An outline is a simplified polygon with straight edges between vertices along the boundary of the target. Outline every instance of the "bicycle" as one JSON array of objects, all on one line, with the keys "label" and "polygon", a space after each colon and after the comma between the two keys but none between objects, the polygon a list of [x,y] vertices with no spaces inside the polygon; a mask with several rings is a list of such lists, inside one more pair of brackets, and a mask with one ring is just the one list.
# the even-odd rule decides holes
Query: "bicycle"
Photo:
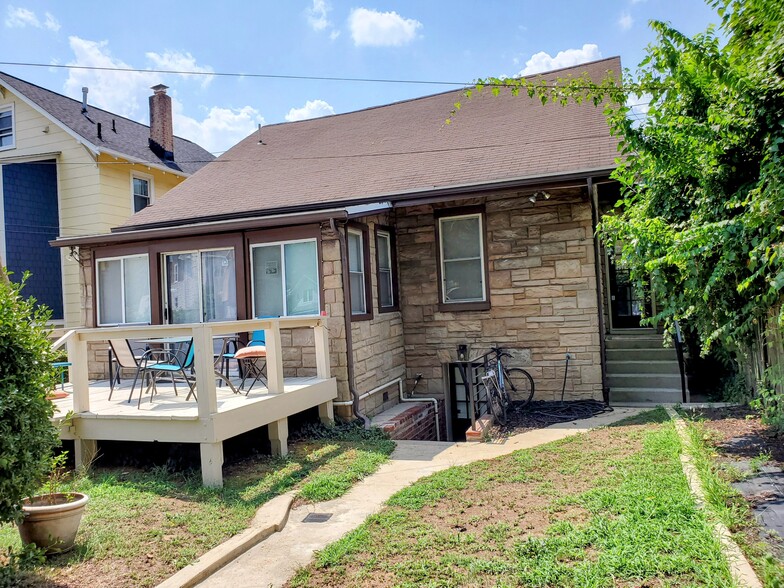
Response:
[{"label": "bicycle", "polygon": [[503,358],[512,358],[511,354],[498,347],[493,347],[488,355],[493,352],[496,356],[487,362],[485,367],[486,373],[481,379],[486,391],[487,404],[489,410],[500,424],[506,424],[508,408],[514,402],[519,408],[527,405],[533,397],[535,389],[533,377],[525,370],[518,367],[508,367],[503,363]]}]

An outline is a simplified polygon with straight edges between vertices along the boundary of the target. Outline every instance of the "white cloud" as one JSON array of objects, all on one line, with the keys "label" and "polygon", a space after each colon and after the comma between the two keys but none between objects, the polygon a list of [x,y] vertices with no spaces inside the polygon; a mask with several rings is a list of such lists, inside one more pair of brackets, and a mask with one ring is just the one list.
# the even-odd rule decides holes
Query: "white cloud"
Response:
[{"label": "white cloud", "polygon": [[[188,52],[182,53],[171,51],[165,51],[162,55],[151,51],[144,54],[153,65],[153,69],[173,71],[186,71],[201,72],[207,74],[214,73],[214,69],[209,66],[202,66],[198,65],[195,58]],[[206,87],[213,79],[213,75],[202,75],[197,76],[201,81],[202,87]],[[194,76],[187,74],[180,74],[184,77],[189,78]]]},{"label": "white cloud", "polygon": [[634,20],[630,13],[626,11],[623,11],[617,22],[620,28],[625,31],[629,30],[634,24]]},{"label": "white cloud", "polygon": [[341,35],[340,31],[336,29],[334,29],[330,34],[330,40],[334,41],[335,40]]},{"label": "white cloud", "polygon": [[45,28],[52,31],[57,32],[61,26],[54,16],[48,12],[45,13],[45,20],[42,22],[34,12],[26,8],[12,6],[8,4],[6,18],[4,22],[5,26],[9,28],[24,28],[28,26],[36,28]]},{"label": "white cloud", "polygon": [[57,32],[61,27],[60,23],[56,19],[51,13],[47,12],[46,11],[45,16],[44,27],[52,31]]},{"label": "white cloud", "polygon": [[173,97],[173,123],[176,134],[195,142],[209,151],[215,153],[225,151],[246,137],[257,128],[259,124],[264,124],[264,119],[258,111],[249,105],[241,108],[223,108],[214,106],[209,109],[205,117],[201,121],[183,114],[183,106],[181,102]]},{"label": "white cloud", "polygon": [[331,24],[327,17],[328,13],[331,8],[325,0],[312,0],[312,6],[306,9],[306,16],[311,27],[316,31],[323,31]]},{"label": "white cloud", "polygon": [[[149,125],[148,98],[151,94],[150,87],[163,82],[171,75],[140,71],[116,71],[71,69],[63,90],[67,95],[80,99],[82,86],[89,86],[88,103],[95,106]],[[184,114],[184,105],[177,99],[176,90],[169,92],[172,98],[174,134],[194,141],[209,151],[225,150],[249,134],[264,120],[258,111],[250,106],[238,108],[205,108],[205,117],[200,120]],[[75,58],[68,64],[127,69],[131,67],[112,55],[106,41],[97,42],[73,36],[68,39]],[[190,53],[169,52],[145,54],[151,66],[163,69],[213,72],[212,67],[199,65]],[[187,75],[178,75],[181,80],[195,77]]]},{"label": "white cloud", "polygon": [[302,108],[291,108],[287,115],[285,115],[285,120],[289,122],[304,120],[335,114],[334,109],[330,104],[323,100],[317,99],[318,100],[307,101]]},{"label": "white cloud", "polygon": [[554,57],[543,51],[535,54],[526,62],[525,68],[518,73],[519,76],[525,76],[557,69],[574,66],[580,64],[600,59],[602,56],[597,44],[584,44],[581,49],[568,49],[557,53]]},{"label": "white cloud", "polygon": [[640,95],[632,94],[631,93],[627,101],[627,105],[630,109],[627,116],[635,122],[635,126],[638,126],[646,121],[652,98],[652,94],[645,93]]},{"label": "white cloud", "polygon": [[380,12],[364,8],[358,8],[352,10],[349,16],[348,22],[354,44],[358,46],[400,46],[412,42],[416,37],[417,32],[423,25],[417,20],[404,18],[395,12]]}]

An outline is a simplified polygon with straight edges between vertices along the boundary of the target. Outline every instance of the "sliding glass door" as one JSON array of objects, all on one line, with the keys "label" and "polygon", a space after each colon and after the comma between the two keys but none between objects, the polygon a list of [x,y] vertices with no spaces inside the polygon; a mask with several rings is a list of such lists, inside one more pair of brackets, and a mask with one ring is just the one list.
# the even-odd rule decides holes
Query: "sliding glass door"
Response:
[{"label": "sliding glass door", "polygon": [[166,322],[175,324],[237,320],[236,283],[234,249],[218,249],[164,254],[165,290],[165,314]]}]

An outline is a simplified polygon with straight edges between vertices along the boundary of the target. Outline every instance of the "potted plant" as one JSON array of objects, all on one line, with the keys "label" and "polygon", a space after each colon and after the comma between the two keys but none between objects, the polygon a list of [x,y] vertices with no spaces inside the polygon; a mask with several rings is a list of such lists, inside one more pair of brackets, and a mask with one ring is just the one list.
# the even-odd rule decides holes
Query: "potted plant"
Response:
[{"label": "potted plant", "polygon": [[57,375],[51,365],[53,355],[47,322],[51,314],[49,310],[36,304],[34,298],[24,299],[21,293],[26,276],[19,285],[11,282],[5,269],[0,262],[0,522],[20,521],[24,516],[23,499],[34,494],[51,470],[51,458],[53,450],[59,443],[57,429],[51,421],[54,410],[52,402],[47,399],[47,393],[56,387]]},{"label": "potted plant", "polygon": [[62,487],[66,477],[65,461],[67,456],[65,452],[52,458],[50,474],[45,485],[43,493],[23,499],[22,506],[24,517],[17,522],[23,544],[34,544],[44,550],[46,554],[63,553],[73,548],[82,515],[89,498],[86,494],[69,491],[63,491]]}]

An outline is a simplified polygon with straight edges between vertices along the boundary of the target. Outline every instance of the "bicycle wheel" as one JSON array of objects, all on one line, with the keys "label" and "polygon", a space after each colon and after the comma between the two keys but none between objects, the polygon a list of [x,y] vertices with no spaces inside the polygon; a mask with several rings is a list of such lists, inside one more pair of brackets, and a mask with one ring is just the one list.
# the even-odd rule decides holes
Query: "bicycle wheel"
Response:
[{"label": "bicycle wheel", "polygon": [[507,404],[503,401],[501,393],[494,379],[487,381],[483,380],[485,387],[488,409],[496,421],[502,425],[505,425],[507,421]]},{"label": "bicycle wheel", "polygon": [[528,372],[521,368],[504,368],[504,391],[510,400],[516,402],[520,406],[525,406],[532,400],[534,393],[534,381],[532,377]]}]

